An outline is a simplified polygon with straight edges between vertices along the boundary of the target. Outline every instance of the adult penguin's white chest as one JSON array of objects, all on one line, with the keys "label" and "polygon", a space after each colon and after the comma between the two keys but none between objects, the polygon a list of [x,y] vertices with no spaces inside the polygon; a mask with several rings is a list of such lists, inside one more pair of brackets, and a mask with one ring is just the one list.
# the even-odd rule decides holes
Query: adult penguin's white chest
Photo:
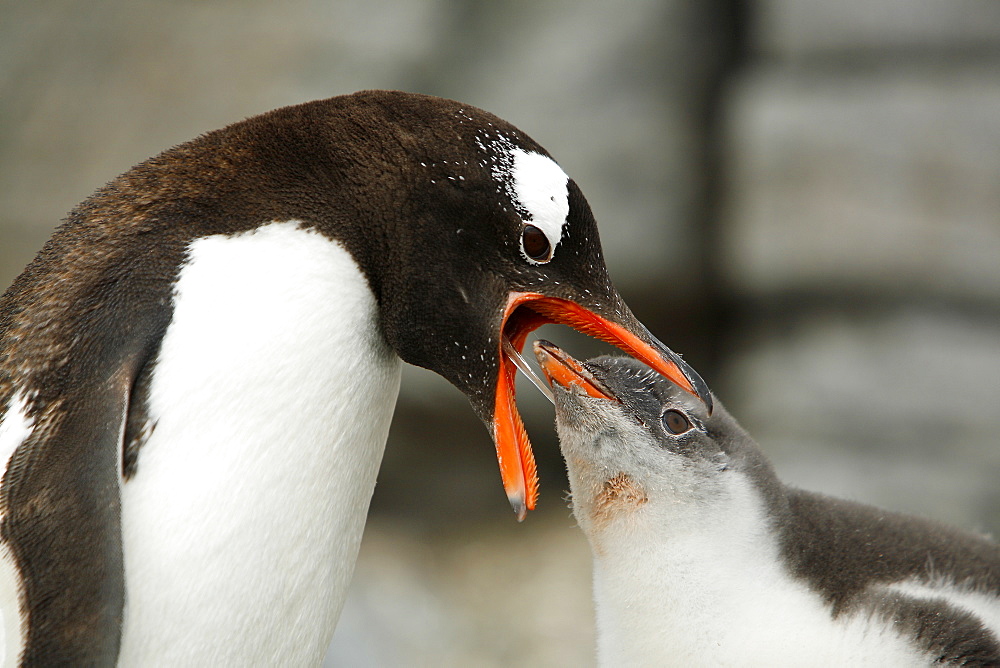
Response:
[{"label": "adult penguin's white chest", "polygon": [[265,665],[318,663],[330,640],[352,572],[399,387],[400,361],[380,336],[375,299],[356,263],[340,245],[293,222],[278,222],[235,237],[211,236],[194,241],[175,285],[173,311],[149,384],[147,439],[140,448],[135,475],[122,484],[126,603],[120,665]]}]

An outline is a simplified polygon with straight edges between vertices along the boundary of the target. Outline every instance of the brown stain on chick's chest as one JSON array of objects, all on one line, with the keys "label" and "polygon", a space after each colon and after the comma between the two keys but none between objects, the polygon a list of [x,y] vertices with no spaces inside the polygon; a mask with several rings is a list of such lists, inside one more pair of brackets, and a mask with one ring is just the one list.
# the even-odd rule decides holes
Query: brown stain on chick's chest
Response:
[{"label": "brown stain on chick's chest", "polygon": [[617,516],[634,511],[648,502],[648,497],[642,487],[627,473],[620,472],[604,482],[594,498],[591,514],[592,521],[597,528],[602,528]]}]

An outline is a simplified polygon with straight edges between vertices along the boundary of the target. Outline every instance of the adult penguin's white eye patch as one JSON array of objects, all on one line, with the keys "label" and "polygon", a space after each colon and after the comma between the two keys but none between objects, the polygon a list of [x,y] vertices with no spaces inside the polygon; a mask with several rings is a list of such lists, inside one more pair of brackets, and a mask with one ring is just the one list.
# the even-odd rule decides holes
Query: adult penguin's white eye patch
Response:
[{"label": "adult penguin's white eye patch", "polygon": [[561,239],[569,211],[568,196],[568,177],[554,161],[544,155],[513,148],[511,155],[513,162],[510,176],[513,193],[520,207],[526,215],[525,223],[538,228],[546,236],[550,250],[545,260],[534,257],[522,247],[525,259],[534,264],[539,264],[551,258]]}]

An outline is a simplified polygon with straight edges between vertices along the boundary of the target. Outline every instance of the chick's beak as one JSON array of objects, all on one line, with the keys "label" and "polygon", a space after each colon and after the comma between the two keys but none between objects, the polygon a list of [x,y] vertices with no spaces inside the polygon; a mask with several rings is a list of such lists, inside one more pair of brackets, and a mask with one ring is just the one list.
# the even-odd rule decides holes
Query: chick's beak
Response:
[{"label": "chick's beak", "polygon": [[550,385],[559,385],[565,388],[575,386],[591,397],[610,400],[615,400],[614,396],[578,361],[550,342],[543,340],[534,341],[533,348],[536,358],[542,371]]}]

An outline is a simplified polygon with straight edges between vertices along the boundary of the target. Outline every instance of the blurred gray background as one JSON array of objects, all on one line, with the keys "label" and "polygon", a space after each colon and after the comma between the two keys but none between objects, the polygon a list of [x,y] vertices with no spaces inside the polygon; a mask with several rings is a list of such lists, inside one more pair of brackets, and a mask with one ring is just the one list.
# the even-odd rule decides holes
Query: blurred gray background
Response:
[{"label": "blurred gray background", "polygon": [[[693,365],[772,456],[781,475],[791,483],[996,533],[1000,528],[1000,104],[1000,3],[983,0],[637,0],[626,3],[573,0],[478,2],[474,0],[360,0],[322,1],[6,0],[0,8],[0,284],[7,286],[72,206],[134,163],[203,132],[278,106],[370,88],[396,88],[451,97],[487,109],[514,123],[546,147],[583,188],[598,218],[611,274],[638,317]],[[404,382],[355,582],[327,663],[347,666],[588,665],[593,663],[588,550],[562,499],[566,483],[554,438],[551,409],[525,386],[521,401],[541,464],[541,508],[518,526],[502,493],[491,443],[461,395],[433,374],[409,368]],[[599,349],[563,330],[544,333],[582,357]]]}]

